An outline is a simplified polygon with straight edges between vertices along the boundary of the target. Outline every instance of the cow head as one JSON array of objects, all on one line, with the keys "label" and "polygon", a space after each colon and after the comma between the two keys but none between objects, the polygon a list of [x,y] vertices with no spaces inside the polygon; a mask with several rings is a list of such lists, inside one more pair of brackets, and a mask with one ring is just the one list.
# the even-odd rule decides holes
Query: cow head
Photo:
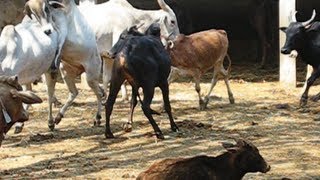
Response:
[{"label": "cow head", "polygon": [[158,23],[152,23],[149,27],[145,32],[146,35],[151,35],[156,37],[160,37],[161,35],[161,31],[160,24]]},{"label": "cow head", "polygon": [[127,29],[122,32],[118,40],[112,47],[108,52],[108,57],[114,59],[117,55],[124,47],[126,43],[129,39],[129,37],[128,36],[136,34],[141,34],[136,27],[137,26],[130,27],[128,31]]},{"label": "cow head", "polygon": [[299,51],[303,46],[304,48],[305,35],[308,29],[315,18],[316,16],[316,12],[314,9],[313,12],[312,16],[308,21],[302,22],[297,22],[296,19],[295,14],[297,13],[293,13],[290,20],[291,22],[288,27],[281,27],[280,30],[284,32],[286,35],[286,40],[284,45],[281,49],[281,53],[285,54],[289,54],[294,50],[299,52]]},{"label": "cow head", "polygon": [[53,9],[62,8],[66,7],[61,3],[57,1],[41,0],[28,0],[25,5],[24,13],[30,17],[32,20],[34,16],[39,23],[40,23],[44,33],[48,35],[49,35],[52,33],[53,29],[53,24],[52,13]]},{"label": "cow head", "polygon": [[161,30],[161,34],[165,39],[162,38],[162,42],[166,45],[166,41],[164,40],[166,39],[174,40],[180,33],[176,16],[174,12],[164,1],[165,0],[158,0],[158,3],[162,10],[162,12],[160,16],[160,19],[157,20],[160,25]]},{"label": "cow head", "polygon": [[18,81],[17,77],[8,77],[0,76],[0,101],[1,99],[0,106],[0,146],[5,134],[7,133],[14,123],[27,121],[29,116],[27,112],[23,107],[22,103],[29,104],[41,103],[42,101],[40,98],[33,93],[29,91],[20,91],[15,87],[21,87],[20,85],[18,86]]},{"label": "cow head", "polygon": [[141,25],[139,26],[133,26],[128,29],[124,30],[121,34],[117,42],[109,51],[107,56],[112,59],[116,57],[116,56],[123,48],[126,43],[130,38],[131,37],[136,36],[151,35],[160,38],[160,25],[157,23],[152,23],[145,32],[144,34],[140,32],[139,32],[138,28],[139,29]]},{"label": "cow head", "polygon": [[236,141],[237,143],[236,144],[226,143],[222,143],[223,147],[230,153],[233,158],[231,158],[232,163],[235,168],[240,169],[242,173],[243,172],[247,173],[248,172],[260,172],[264,173],[268,172],[271,168],[260,154],[258,149],[252,144],[245,141],[241,139],[237,139]]}]

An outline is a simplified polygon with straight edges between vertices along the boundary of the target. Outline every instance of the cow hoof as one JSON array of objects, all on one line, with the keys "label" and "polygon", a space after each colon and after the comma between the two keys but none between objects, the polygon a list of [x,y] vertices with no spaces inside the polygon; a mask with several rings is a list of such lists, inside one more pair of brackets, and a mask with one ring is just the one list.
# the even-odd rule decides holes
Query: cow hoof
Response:
[{"label": "cow hoof", "polygon": [[18,134],[22,132],[24,125],[25,124],[20,124],[22,125],[17,126],[19,125],[15,126],[15,129],[14,134]]},{"label": "cow hoof", "polygon": [[163,132],[156,132],[156,135],[157,139],[161,139],[164,140],[165,139],[163,134],[161,133]]},{"label": "cow hoof", "polygon": [[210,99],[203,101],[202,99],[200,100],[199,101],[200,111],[204,111],[207,107],[209,100]]},{"label": "cow hoof", "polygon": [[171,130],[174,132],[179,132],[179,128],[175,125],[173,125],[172,127],[171,125]]},{"label": "cow hoof", "polygon": [[59,112],[54,120],[55,124],[58,125],[61,121],[63,117],[64,116],[60,113]]},{"label": "cow hoof", "polygon": [[49,129],[52,131],[55,129],[55,124],[54,123],[52,124],[48,124]]},{"label": "cow hoof", "polygon": [[305,100],[301,100],[300,103],[300,108],[302,108],[306,106],[307,105],[307,101]]},{"label": "cow hoof", "polygon": [[97,113],[96,118],[94,121],[94,126],[98,126],[97,127],[101,125],[101,118],[102,118],[100,114],[98,114]]},{"label": "cow hoof", "polygon": [[234,98],[230,98],[230,100],[229,98],[230,104],[235,104],[235,102]]},{"label": "cow hoof", "polygon": [[124,124],[123,125],[123,130],[126,132],[132,132],[132,124],[130,123],[126,123]]},{"label": "cow hoof", "polygon": [[94,122],[94,126],[97,127],[99,127],[101,125],[101,121],[99,120],[95,120]]},{"label": "cow hoof", "polygon": [[114,137],[115,136],[111,133],[105,133],[105,138],[108,139],[113,139]]},{"label": "cow hoof", "polygon": [[310,98],[313,102],[316,102],[320,100],[320,95],[316,95]]}]

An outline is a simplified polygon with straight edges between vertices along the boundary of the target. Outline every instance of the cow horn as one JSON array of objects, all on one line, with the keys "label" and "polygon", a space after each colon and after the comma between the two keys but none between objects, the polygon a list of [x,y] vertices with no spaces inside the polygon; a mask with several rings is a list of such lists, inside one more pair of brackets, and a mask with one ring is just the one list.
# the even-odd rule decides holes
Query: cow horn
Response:
[{"label": "cow horn", "polygon": [[309,20],[302,23],[302,25],[306,27],[307,26],[314,20],[316,16],[316,12],[314,8],[312,15],[312,16]]},{"label": "cow horn", "polygon": [[171,40],[169,40],[168,43],[169,48],[172,49],[174,46],[174,42]]},{"label": "cow horn", "polygon": [[296,17],[297,11],[292,11],[290,13],[289,20],[290,24],[292,22],[297,22]]},{"label": "cow horn", "polygon": [[28,1],[25,5],[23,13],[26,15],[28,15],[29,18],[32,19],[32,11],[29,5],[29,3]]},{"label": "cow horn", "polygon": [[158,0],[158,3],[162,10],[163,9],[165,11],[172,13],[173,13],[173,10],[166,4],[164,0]]},{"label": "cow horn", "polygon": [[13,97],[17,97],[21,98],[21,101],[26,104],[29,104],[42,103],[42,102],[41,98],[34,94],[33,92],[29,91],[20,91],[12,90],[10,91]]},{"label": "cow horn", "polygon": [[145,23],[144,22],[139,25],[135,27],[137,28],[135,29],[139,29],[144,26]]}]

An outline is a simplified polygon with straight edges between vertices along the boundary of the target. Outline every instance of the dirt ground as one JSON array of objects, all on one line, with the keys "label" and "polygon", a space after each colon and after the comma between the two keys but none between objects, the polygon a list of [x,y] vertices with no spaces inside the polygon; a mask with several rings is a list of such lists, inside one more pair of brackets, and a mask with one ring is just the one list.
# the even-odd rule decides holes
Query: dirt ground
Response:
[{"label": "dirt ground", "polygon": [[[36,92],[45,100],[42,104],[33,106],[30,112],[30,118],[21,134],[15,135],[12,129],[8,134],[0,149],[0,179],[25,178],[38,179],[42,178],[111,179],[133,179],[143,170],[153,163],[165,158],[193,156],[201,154],[218,155],[225,151],[219,143],[226,141],[232,141],[232,137],[240,137],[250,140],[259,148],[262,155],[272,167],[270,172],[266,174],[257,173],[245,175],[244,179],[279,179],[283,178],[298,179],[320,179],[320,111],[319,102],[309,101],[307,108],[298,108],[301,87],[291,90],[279,87],[277,80],[278,68],[271,68],[267,70],[259,70],[254,66],[234,65],[232,70],[231,85],[236,102],[233,106],[229,104],[226,89],[223,81],[219,81],[206,111],[198,111],[198,100],[193,84],[187,79],[174,83],[170,87],[170,97],[174,115],[181,132],[177,133],[171,132],[167,115],[154,116],[165,136],[165,140],[157,141],[153,135],[153,131],[138,104],[134,116],[134,126],[132,132],[126,133],[122,131],[122,124],[126,121],[129,111],[129,103],[117,101],[112,115],[111,126],[116,138],[112,140],[104,138],[104,127],[93,127],[93,119],[96,111],[95,98],[92,92],[83,88],[79,88],[79,96],[62,121],[53,132],[49,131],[47,125],[47,109],[45,87],[42,83],[35,87]],[[65,102],[68,93],[65,84],[58,84],[56,92],[59,99]],[[160,109],[161,105],[160,91],[157,90],[153,105],[153,109]],[[210,79],[207,75],[205,82],[201,84],[203,95],[208,91]],[[318,93],[320,85],[311,88],[310,95]],[[299,81],[303,79],[303,73],[299,73]],[[103,126],[105,121],[103,112]],[[55,113],[59,110],[55,108]]]}]

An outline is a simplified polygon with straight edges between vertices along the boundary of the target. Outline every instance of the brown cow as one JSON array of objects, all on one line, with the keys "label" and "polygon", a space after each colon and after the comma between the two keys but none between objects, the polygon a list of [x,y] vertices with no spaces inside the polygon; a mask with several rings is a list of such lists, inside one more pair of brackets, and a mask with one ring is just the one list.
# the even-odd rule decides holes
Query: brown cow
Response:
[{"label": "brown cow", "polygon": [[[233,95],[230,88],[229,81],[228,82],[229,77],[231,62],[229,56],[227,55],[228,47],[228,42],[227,33],[223,30],[213,30],[209,30],[196,33],[187,36],[180,34],[175,41],[171,42],[168,49],[171,59],[172,66],[185,74],[189,75],[193,77],[195,81],[195,88],[199,96],[199,100],[200,110],[204,110],[206,108],[209,101],[209,97],[212,91],[218,80],[219,76],[223,77],[226,84],[228,90],[229,100],[232,105],[234,101]],[[201,97],[200,88],[200,79],[209,69],[214,69],[213,76],[210,89],[207,95],[204,99],[204,101]],[[226,69],[224,68],[223,63],[226,56],[229,61],[229,67]],[[169,79],[170,83],[174,78],[175,80],[175,75],[178,71],[173,71]]]},{"label": "brown cow", "polygon": [[31,104],[37,103],[41,103],[43,101],[37,96],[29,91],[21,91],[22,89],[18,82],[18,78],[16,77],[0,76],[0,146],[5,134],[7,133],[14,123],[19,122],[23,122],[28,120],[28,114],[24,108],[23,109],[22,103]]},{"label": "brown cow", "polygon": [[147,170],[139,174],[136,180],[201,180],[240,180],[246,173],[251,172],[260,172],[264,173],[268,172],[271,168],[264,159],[259,153],[259,151],[253,144],[245,142],[244,140],[237,140],[237,144],[235,145],[228,143],[222,143],[223,147],[228,151],[216,157],[204,156],[199,156],[188,158],[166,159],[154,164]]}]

